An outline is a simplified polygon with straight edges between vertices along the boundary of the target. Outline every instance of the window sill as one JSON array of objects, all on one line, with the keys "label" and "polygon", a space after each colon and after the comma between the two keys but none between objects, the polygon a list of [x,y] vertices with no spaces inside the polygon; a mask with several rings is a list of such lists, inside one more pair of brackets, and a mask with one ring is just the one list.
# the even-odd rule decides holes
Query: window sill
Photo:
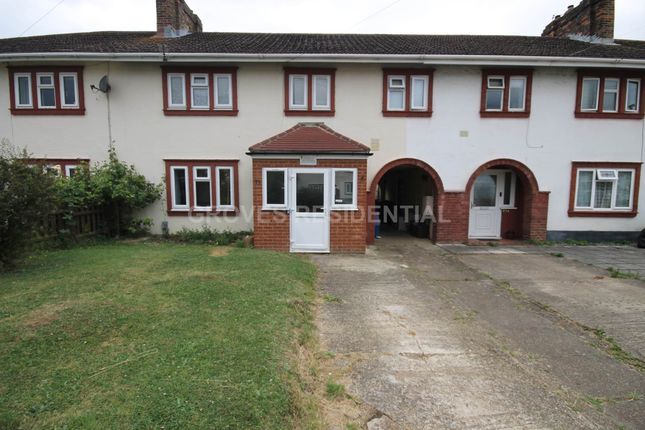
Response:
[{"label": "window sill", "polygon": [[191,210],[193,211],[185,210],[167,210],[167,215],[170,216],[223,216],[238,216],[238,210],[237,209],[233,210],[226,211],[218,210]]},{"label": "window sill", "polygon": [[530,112],[525,111],[519,112],[509,112],[499,111],[501,112],[493,111],[480,111],[480,117],[483,118],[530,118]]},{"label": "window sill", "polygon": [[85,114],[85,108],[69,108],[61,109],[63,108],[49,109],[18,108],[9,109],[13,115],[76,115],[81,116]]},{"label": "window sill", "polygon": [[610,218],[633,218],[637,216],[637,210],[621,211],[587,211],[569,210],[568,213],[569,217],[587,217]]},{"label": "window sill", "polygon": [[585,119],[627,119],[642,120],[645,116],[645,114],[641,113],[617,113],[595,112],[575,112],[575,117]]},{"label": "window sill", "polygon": [[331,117],[335,116],[335,111],[333,110],[284,110],[285,116],[322,116]]},{"label": "window sill", "polygon": [[164,109],[164,115],[169,116],[237,116],[239,111],[237,110],[192,110],[170,109]]},{"label": "window sill", "polygon": [[381,113],[385,117],[432,117],[432,111],[390,111],[385,110]]}]

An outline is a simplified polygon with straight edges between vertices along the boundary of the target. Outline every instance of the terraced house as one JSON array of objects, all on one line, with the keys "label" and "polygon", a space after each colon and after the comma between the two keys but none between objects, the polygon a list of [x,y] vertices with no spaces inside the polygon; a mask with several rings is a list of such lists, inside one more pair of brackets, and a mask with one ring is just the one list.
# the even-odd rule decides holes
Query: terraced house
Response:
[{"label": "terraced house", "polygon": [[644,111],[645,41],[616,40],[613,36],[614,2],[610,0],[585,0],[548,24],[542,37],[337,34],[284,34],[204,33],[199,19],[182,0],[157,0],[157,31],[66,34],[0,40],[0,105],[7,107],[0,116],[0,136],[19,146],[26,146],[38,161],[71,176],[79,163],[102,160],[111,141],[122,157],[151,179],[166,182],[166,198],[144,212],[154,219],[156,232],[207,225],[219,229],[254,229],[256,246],[294,252],[360,252],[375,238],[375,228],[402,230],[440,242],[474,239],[616,239],[630,237],[645,226],[645,216],[638,212],[645,133]]}]

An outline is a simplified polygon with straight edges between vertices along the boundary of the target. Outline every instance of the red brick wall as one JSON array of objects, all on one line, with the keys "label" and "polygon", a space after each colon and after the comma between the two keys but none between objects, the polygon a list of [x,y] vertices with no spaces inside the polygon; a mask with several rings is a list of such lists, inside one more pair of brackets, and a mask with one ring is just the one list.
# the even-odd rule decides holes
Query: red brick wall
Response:
[{"label": "red brick wall", "polygon": [[542,36],[553,37],[566,37],[571,34],[578,34],[588,36],[596,36],[602,38],[614,39],[614,18],[615,0],[582,0],[576,7],[568,9],[563,15],[557,17],[545,27]]},{"label": "red brick wall", "polygon": [[[331,252],[337,253],[346,252],[364,252],[366,243],[365,217],[366,211],[366,170],[367,160],[363,159],[355,160],[319,160],[315,167],[324,168],[356,168],[358,172],[357,183],[357,199],[358,211],[331,211],[330,230],[330,244]],[[278,251],[289,252],[290,219],[287,211],[262,211],[262,169],[269,167],[301,167],[297,159],[253,159],[253,166],[254,243],[256,247]]]},{"label": "red brick wall", "polygon": [[186,29],[192,33],[202,32],[202,24],[200,19],[188,6],[184,0],[156,0],[157,24],[157,34],[163,37],[165,28],[169,26],[175,30]]}]

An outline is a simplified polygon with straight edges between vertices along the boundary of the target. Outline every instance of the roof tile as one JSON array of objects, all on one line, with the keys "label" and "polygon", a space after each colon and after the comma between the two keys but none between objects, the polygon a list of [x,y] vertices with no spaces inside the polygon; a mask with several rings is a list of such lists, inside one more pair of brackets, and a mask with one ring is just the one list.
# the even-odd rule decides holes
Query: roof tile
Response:
[{"label": "roof tile", "polygon": [[318,154],[327,153],[350,154],[369,154],[370,148],[350,138],[340,134],[327,126],[323,123],[298,123],[297,125],[285,131],[254,145],[249,148],[249,153],[254,154],[273,154],[277,153],[286,154]]}]

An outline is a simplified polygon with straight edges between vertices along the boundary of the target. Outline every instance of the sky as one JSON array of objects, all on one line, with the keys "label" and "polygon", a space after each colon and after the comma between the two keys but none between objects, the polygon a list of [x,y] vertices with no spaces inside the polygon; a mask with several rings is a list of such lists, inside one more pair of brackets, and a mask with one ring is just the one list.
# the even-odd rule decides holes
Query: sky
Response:
[{"label": "sky", "polygon": [[[188,5],[202,18],[204,31],[261,32],[382,33],[423,34],[477,34],[538,35],[555,14],[563,14],[569,4],[578,4],[577,0],[315,0],[187,0]],[[0,38],[59,33],[111,30],[125,31],[129,30],[156,31],[155,0],[0,0]],[[645,39],[645,0],[616,0],[615,38]]]}]

